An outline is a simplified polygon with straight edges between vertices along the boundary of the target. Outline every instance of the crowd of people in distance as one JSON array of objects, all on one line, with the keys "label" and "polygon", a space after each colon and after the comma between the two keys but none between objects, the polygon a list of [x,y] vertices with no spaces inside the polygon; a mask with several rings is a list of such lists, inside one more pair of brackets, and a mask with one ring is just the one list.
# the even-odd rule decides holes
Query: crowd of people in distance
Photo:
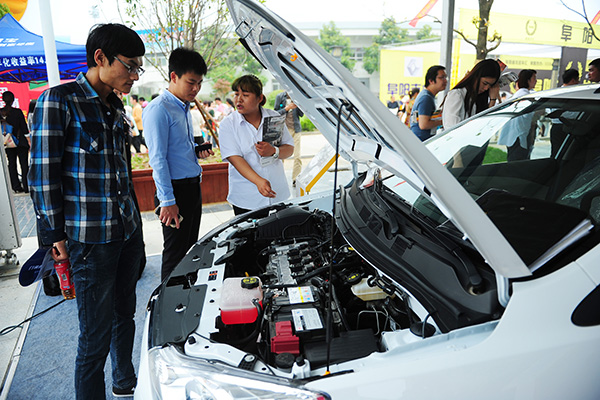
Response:
[{"label": "crowd of people in distance", "polygon": [[[514,82],[514,93],[509,93],[510,86],[501,86],[501,77],[506,65],[499,60],[491,59],[485,59],[477,62],[469,72],[450,90],[440,98],[439,93],[445,93],[448,80],[444,66],[438,65],[431,66],[427,71],[423,88],[414,87],[399,101],[393,93],[387,103],[387,108],[405,123],[420,140],[424,141],[432,137],[437,133],[450,128],[468,118],[509,99],[519,97],[534,92],[537,84],[537,71],[532,69],[524,69],[520,71]],[[564,71],[561,77],[563,87],[582,83],[578,69],[571,68]],[[589,62],[586,78],[590,83],[600,83],[600,58]],[[507,143],[510,148],[514,143],[511,137]]]}]

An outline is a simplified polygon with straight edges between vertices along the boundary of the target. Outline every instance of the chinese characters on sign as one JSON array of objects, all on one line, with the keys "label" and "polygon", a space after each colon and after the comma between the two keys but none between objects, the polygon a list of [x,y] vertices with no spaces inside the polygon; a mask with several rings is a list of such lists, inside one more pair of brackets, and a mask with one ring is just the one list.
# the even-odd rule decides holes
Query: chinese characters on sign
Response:
[{"label": "chinese characters on sign", "polygon": [[591,45],[594,39],[593,32],[589,27],[583,27],[581,37],[573,36],[573,27],[570,25],[564,24],[562,25],[561,40],[562,40],[571,44],[580,42],[582,44]]},{"label": "chinese characters on sign", "polygon": [[418,88],[422,85],[415,83],[412,84],[408,83],[388,83],[387,88],[387,93],[390,95],[399,95],[401,96],[408,95],[410,90],[413,88]]},{"label": "chinese characters on sign", "polygon": [[0,65],[5,68],[15,67],[30,66],[36,65],[45,64],[45,60],[44,57],[30,56],[21,56],[19,57],[0,57]]}]

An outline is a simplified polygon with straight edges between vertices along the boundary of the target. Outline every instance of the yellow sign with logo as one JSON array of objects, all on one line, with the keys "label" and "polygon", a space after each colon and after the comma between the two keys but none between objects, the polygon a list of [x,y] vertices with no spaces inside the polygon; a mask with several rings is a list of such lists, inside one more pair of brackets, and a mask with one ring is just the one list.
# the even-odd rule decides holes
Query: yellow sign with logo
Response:
[{"label": "yellow sign with logo", "polygon": [[[439,52],[431,52],[407,51],[400,48],[391,49],[382,49],[380,60],[380,99],[385,105],[392,95],[399,101],[414,87],[423,88],[425,81],[425,76],[428,68],[439,63]],[[553,59],[549,58],[506,55],[499,55],[500,59],[505,63],[510,70],[517,72],[523,69],[533,69],[538,71],[538,79],[535,90],[540,91],[551,87],[550,76],[552,69]],[[455,50],[453,61],[453,68],[447,88],[453,88],[473,67],[476,61],[474,54],[459,54]],[[572,65],[568,67],[582,69],[581,62],[580,65]],[[516,90],[513,83],[510,87],[512,91]]]},{"label": "yellow sign with logo", "polygon": [[[600,42],[593,36],[592,31],[587,23],[564,20],[544,18],[491,12],[489,17],[488,34],[493,34],[494,30],[502,36],[502,43],[522,43],[584,48],[600,49]],[[479,20],[479,11],[461,8],[458,28],[469,40],[476,41],[478,31],[473,21]]]},{"label": "yellow sign with logo", "polygon": [[427,70],[430,66],[439,64],[439,53],[433,52],[405,51],[392,49],[382,49],[380,57],[380,100],[386,104],[393,94],[396,100],[400,100],[404,96],[413,88],[423,88],[425,81],[425,77]]}]

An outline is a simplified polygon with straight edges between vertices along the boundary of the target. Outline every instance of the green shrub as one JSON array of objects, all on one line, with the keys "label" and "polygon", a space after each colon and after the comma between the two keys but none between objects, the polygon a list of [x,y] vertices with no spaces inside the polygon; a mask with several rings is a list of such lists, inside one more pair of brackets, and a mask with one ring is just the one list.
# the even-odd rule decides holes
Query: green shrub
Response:
[{"label": "green shrub", "polygon": [[305,115],[300,118],[300,122],[302,127],[302,131],[313,131],[317,130],[315,126],[309,118]]},{"label": "green shrub", "polygon": [[266,103],[263,108],[274,109],[274,106],[276,95],[283,91],[281,90],[276,90],[266,95]]}]

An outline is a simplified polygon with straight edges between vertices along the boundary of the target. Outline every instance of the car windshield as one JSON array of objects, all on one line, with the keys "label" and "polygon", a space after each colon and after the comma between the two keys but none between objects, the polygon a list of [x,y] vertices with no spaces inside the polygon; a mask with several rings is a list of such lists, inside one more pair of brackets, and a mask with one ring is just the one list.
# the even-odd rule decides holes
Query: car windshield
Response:
[{"label": "car windshield", "polygon": [[[565,237],[575,232],[580,238],[583,234],[578,229],[587,233],[600,219],[600,101],[556,99],[525,98],[505,105],[450,130],[427,143],[428,148],[476,201],[530,267],[542,253]],[[427,196],[400,181],[392,179],[386,184],[397,194],[439,225],[449,225],[446,218]],[[543,239],[534,252],[524,248],[533,246],[528,239],[525,246],[522,237],[528,235]]]}]

